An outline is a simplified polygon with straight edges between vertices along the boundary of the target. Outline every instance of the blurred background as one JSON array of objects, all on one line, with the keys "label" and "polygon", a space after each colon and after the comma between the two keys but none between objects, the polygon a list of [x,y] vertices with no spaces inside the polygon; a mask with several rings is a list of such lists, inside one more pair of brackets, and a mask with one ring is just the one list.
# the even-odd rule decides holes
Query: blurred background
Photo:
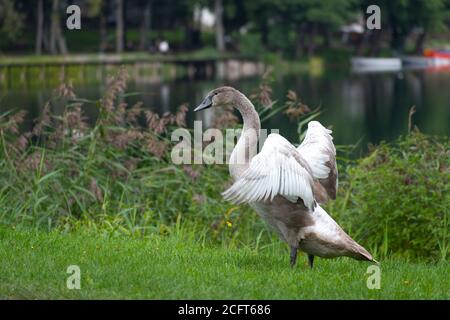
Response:
[{"label": "blurred background", "polygon": [[[125,64],[131,76],[128,91],[140,93],[127,98],[129,102],[144,101],[144,106],[161,114],[174,110],[186,101],[192,109],[210,89],[225,84],[232,85],[250,96],[261,84],[261,77],[268,69],[273,70],[266,80],[271,89],[271,100],[285,102],[288,89],[295,91],[300,101],[311,109],[320,108],[322,112],[318,119],[328,126],[332,126],[337,144],[359,144],[362,151],[367,144],[393,139],[407,130],[408,109],[416,105],[415,124],[426,133],[449,135],[450,100],[450,0],[367,1],[363,0],[262,0],[258,1],[230,0],[134,0],[126,1],[82,0],[76,1],[54,0],[0,0],[0,106],[1,110],[26,109],[30,119],[37,117],[56,86],[62,81],[71,83],[79,97],[98,100],[105,88],[104,78]],[[287,115],[280,113],[269,120],[264,126],[279,129],[282,134],[294,142],[298,141],[297,124],[290,121]],[[68,30],[66,8],[73,3],[81,8],[81,30]],[[373,13],[367,13],[368,5],[379,5],[381,29],[367,30],[366,21]],[[203,117],[207,124],[212,122],[212,114],[195,115],[188,113],[189,125],[197,117]],[[95,119],[97,110],[89,106],[82,107],[90,119]]]}]

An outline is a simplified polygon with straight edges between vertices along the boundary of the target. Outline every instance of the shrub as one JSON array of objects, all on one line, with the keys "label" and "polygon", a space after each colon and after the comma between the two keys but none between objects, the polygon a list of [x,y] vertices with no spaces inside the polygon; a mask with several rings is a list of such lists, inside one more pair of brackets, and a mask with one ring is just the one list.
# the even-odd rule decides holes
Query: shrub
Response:
[{"label": "shrub", "polygon": [[241,54],[249,56],[261,56],[263,55],[265,51],[264,47],[261,42],[261,38],[260,35],[253,33],[249,33],[245,34],[241,34],[234,36],[237,38],[239,45],[239,50]]},{"label": "shrub", "polygon": [[[0,115],[0,203],[3,209],[0,215],[0,223],[21,224],[51,228],[62,226],[69,228],[75,220],[90,221],[94,223],[113,222],[131,232],[137,230],[143,235],[147,230],[158,229],[160,225],[171,225],[182,215],[193,213],[192,220],[203,221],[211,217],[213,210],[193,200],[212,191],[207,182],[198,182],[207,179],[211,180],[226,176],[226,170],[209,170],[200,166],[174,166],[170,160],[170,127],[184,127],[187,105],[182,105],[176,113],[167,113],[161,116],[143,107],[140,103],[128,107],[123,97],[128,76],[125,69],[121,69],[117,77],[110,79],[104,97],[97,101],[91,101],[99,110],[99,115],[94,126],[88,126],[80,105],[87,101],[77,99],[71,87],[66,85],[61,85],[58,96],[49,101],[30,132],[22,132],[19,127],[24,120],[25,112]],[[51,115],[50,105],[58,102],[66,105],[62,116]],[[226,212],[226,205],[218,212]],[[208,202],[213,206],[215,201]]]},{"label": "shrub", "polygon": [[[63,84],[48,103],[30,131],[21,130],[26,112],[8,112],[0,116],[0,224],[52,229],[72,230],[81,226],[88,227],[94,231],[144,236],[156,233],[161,234],[170,233],[180,225],[180,221],[202,240],[206,239],[229,243],[249,243],[261,240],[263,223],[248,206],[237,207],[223,200],[220,194],[227,186],[229,179],[228,167],[224,165],[174,165],[170,157],[171,146],[175,144],[170,140],[172,128],[185,127],[187,106],[182,104],[176,113],[157,114],[139,103],[132,106],[127,105],[125,92],[128,75],[125,68],[121,68],[117,76],[109,80],[102,98],[94,101],[77,98],[72,86]],[[264,102],[273,107],[269,85],[263,85],[255,94],[255,103],[262,116],[266,118],[286,108],[264,107]],[[235,126],[237,119],[231,111],[224,110],[216,119],[218,125]],[[88,104],[98,109],[98,117],[93,125],[86,121],[81,104]],[[50,112],[52,104],[61,103],[65,108],[61,115],[55,115]]]},{"label": "shrub", "polygon": [[447,258],[449,249],[449,213],[450,201],[449,178],[449,139],[433,137],[415,131],[408,135],[400,138],[393,144],[384,143],[372,149],[368,156],[349,166],[346,171],[346,179],[340,186],[340,193],[336,202],[330,204],[330,213],[334,214],[346,230],[383,256],[392,253],[411,258]]}]

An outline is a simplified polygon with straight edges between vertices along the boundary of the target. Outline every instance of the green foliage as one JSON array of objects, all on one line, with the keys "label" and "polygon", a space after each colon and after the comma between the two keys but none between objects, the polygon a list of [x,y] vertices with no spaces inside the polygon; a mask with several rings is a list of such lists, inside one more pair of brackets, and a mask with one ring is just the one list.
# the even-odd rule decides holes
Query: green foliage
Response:
[{"label": "green foliage", "polygon": [[449,210],[450,206],[449,169],[449,138],[434,138],[414,131],[410,135],[401,138],[394,144],[383,143],[374,149],[368,156],[357,161],[357,163],[348,167],[345,180],[341,183],[340,192],[336,201],[330,205],[330,211],[344,227],[370,248],[376,248],[380,255],[398,254],[408,258],[422,258],[447,259],[450,247],[449,236],[450,221]]},{"label": "green foliage", "polygon": [[205,30],[201,32],[201,42],[203,46],[203,47],[207,48],[210,47],[214,47],[217,52],[216,44],[215,33],[211,31],[207,30]]},{"label": "green foliage", "polygon": [[271,51],[278,52],[282,52],[285,57],[290,58],[294,57],[295,45],[296,37],[297,35],[292,26],[288,24],[280,24],[282,23],[271,26],[268,36],[268,43],[270,47]]},{"label": "green foliage", "polygon": [[259,34],[255,33],[248,33],[246,34],[240,34],[236,36],[234,36],[238,38],[239,48],[240,53],[244,55],[260,57],[264,55],[265,51],[265,49],[261,42],[261,37]]},{"label": "green foliage", "polygon": [[[441,31],[445,30],[445,20],[448,19],[449,9],[449,3],[445,0],[410,0],[396,1],[383,0],[376,2],[380,7],[382,13],[387,19],[383,21],[388,25],[397,29],[398,32],[407,34],[412,31],[414,27],[421,27],[428,31]],[[366,7],[373,3],[370,1],[365,1],[361,6]]]},{"label": "green foliage", "polygon": [[294,20],[302,21],[310,23],[315,23],[329,27],[331,30],[335,30],[340,26],[355,17],[356,12],[354,6],[357,1],[351,0],[327,0],[321,1],[299,0],[285,0],[284,5],[287,12],[292,16]]},{"label": "green foliage", "polygon": [[[436,32],[441,32],[447,30],[446,21],[448,21],[450,9],[448,1],[444,0],[408,0],[396,1],[383,0],[376,2],[380,7],[382,14],[382,29],[390,28],[392,32],[390,47],[395,50],[404,50],[406,38],[412,33],[415,28],[421,28],[425,33]],[[361,6],[364,8],[373,3],[370,1],[364,0]]]},{"label": "green foliage", "polygon": [[340,66],[344,66],[349,64],[351,57],[352,53],[350,49],[344,48],[332,48],[334,49],[330,49],[324,50],[321,56],[324,60],[327,65]]},{"label": "green foliage", "polygon": [[103,0],[88,0],[87,3],[87,16],[90,17],[95,17],[100,15],[101,14],[102,6],[103,6],[105,1]]},{"label": "green foliage", "polygon": [[[127,107],[125,100],[127,95],[124,91],[127,77],[123,68],[117,77],[109,83],[103,97],[95,101],[77,99],[70,86],[62,85],[59,89],[59,95],[50,100],[32,131],[22,133],[19,128],[23,121],[23,113],[0,115],[0,204],[3,209],[0,213],[0,222],[8,224],[49,229],[72,230],[86,226],[100,232],[147,236],[151,234],[172,233],[177,222],[189,223],[192,228],[206,233],[208,240],[231,243],[254,243],[264,227],[261,220],[247,207],[235,207],[221,199],[220,191],[224,190],[229,179],[227,165],[206,166],[196,165],[176,166],[170,159],[171,140],[170,135],[172,128],[184,126],[186,106],[181,106],[177,113],[160,116],[142,108],[140,104]],[[95,125],[91,127],[86,123],[80,107],[83,103],[99,109],[99,116]],[[62,115],[52,115],[49,110],[52,104],[62,104],[66,106]]]},{"label": "green foliage", "polygon": [[12,0],[2,0],[0,3],[0,31],[5,34],[3,36],[12,42],[21,36],[24,28],[24,15],[15,8],[15,2]]}]

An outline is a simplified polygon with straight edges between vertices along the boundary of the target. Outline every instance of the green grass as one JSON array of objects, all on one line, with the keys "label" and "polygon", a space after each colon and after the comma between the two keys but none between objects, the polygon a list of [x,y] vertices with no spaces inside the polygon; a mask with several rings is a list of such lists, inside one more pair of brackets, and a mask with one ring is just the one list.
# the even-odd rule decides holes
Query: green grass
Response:
[{"label": "green grass", "polygon": [[[344,258],[335,260],[317,259],[313,270],[308,269],[305,257],[301,257],[296,268],[289,268],[287,248],[279,242],[258,250],[247,247],[241,248],[203,244],[191,233],[182,230],[167,237],[154,236],[144,239],[129,237],[108,237],[80,231],[66,234],[55,232],[47,233],[35,231],[14,230],[4,226],[0,231],[0,298],[41,299],[107,298],[168,299],[413,299],[450,299],[449,262],[434,264],[410,263],[399,259],[381,261],[381,290],[369,290],[366,286],[367,276],[366,271],[369,264]],[[68,265],[79,265],[81,270],[81,290],[70,290],[66,288],[67,270]]]}]

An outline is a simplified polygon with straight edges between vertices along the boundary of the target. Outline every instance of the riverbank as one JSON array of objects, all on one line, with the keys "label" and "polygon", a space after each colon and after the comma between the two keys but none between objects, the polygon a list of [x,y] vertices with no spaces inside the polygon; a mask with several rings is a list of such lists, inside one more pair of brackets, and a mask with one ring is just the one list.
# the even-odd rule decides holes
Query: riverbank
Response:
[{"label": "riverbank", "polygon": [[134,53],[116,54],[75,54],[63,56],[59,55],[53,56],[49,55],[37,56],[33,55],[25,56],[0,56],[0,86],[5,88],[17,86],[34,86],[42,84],[53,85],[69,80],[76,83],[83,83],[103,80],[108,75],[116,73],[119,66],[126,66],[135,82],[159,82],[181,78],[196,79],[211,79],[218,78],[231,80],[261,75],[265,69],[265,64],[253,56],[229,53],[219,53],[213,50],[202,50],[189,53],[167,54]]},{"label": "riverbank", "polygon": [[159,62],[163,63],[178,62],[195,62],[207,60],[223,60],[234,59],[257,60],[254,56],[231,53],[219,53],[214,50],[203,50],[186,53],[168,54],[151,53],[139,52],[118,54],[112,53],[92,53],[80,54],[58,55],[0,55],[0,67],[13,66],[37,66],[42,65],[99,64],[124,64],[144,62]]}]

